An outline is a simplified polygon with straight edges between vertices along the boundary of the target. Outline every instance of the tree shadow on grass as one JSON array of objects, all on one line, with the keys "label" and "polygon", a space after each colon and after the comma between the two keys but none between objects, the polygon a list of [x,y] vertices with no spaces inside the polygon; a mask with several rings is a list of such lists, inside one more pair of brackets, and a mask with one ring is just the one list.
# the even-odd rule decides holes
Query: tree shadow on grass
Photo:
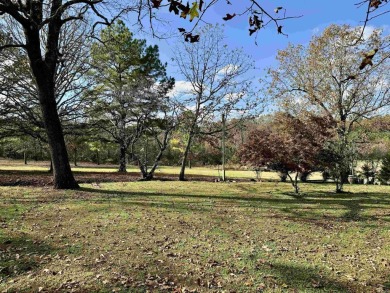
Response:
[{"label": "tree shadow on grass", "polygon": [[[245,194],[243,195],[187,194],[167,193],[145,192],[139,191],[138,192],[98,189],[83,187],[76,194],[75,199],[87,202],[102,203],[111,203],[116,200],[121,200],[121,204],[128,205],[151,206],[151,207],[175,209],[183,211],[197,211],[210,212],[213,207],[219,207],[228,209],[234,207],[252,208],[256,210],[270,210],[279,211],[283,214],[276,216],[287,216],[290,220],[314,223],[315,221],[319,221],[321,226],[323,221],[353,222],[366,222],[370,225],[376,221],[381,221],[390,222],[390,196],[386,193],[368,193],[336,194],[332,192],[326,192],[314,191],[301,198],[290,197],[286,197],[281,198],[279,192],[275,194],[270,193],[262,197],[255,194],[251,191],[249,196]],[[41,197],[18,198],[12,197],[9,201],[17,205],[19,201],[23,204],[30,203],[49,203],[53,201],[65,201],[67,197],[60,197],[46,198],[43,202]],[[98,198],[91,194],[100,194]],[[371,215],[370,211],[375,211]]]},{"label": "tree shadow on grass", "polygon": [[5,279],[23,274],[37,269],[43,262],[40,256],[53,253],[57,250],[40,241],[29,238],[25,236],[8,236],[1,233],[0,236],[0,252],[1,256],[0,261],[0,278]]},{"label": "tree shadow on grass", "polygon": [[284,284],[288,286],[287,288],[292,288],[301,292],[351,292],[351,286],[347,283],[327,277],[326,274],[317,269],[311,267],[298,264],[290,264],[272,263],[271,268],[265,268],[271,273],[263,278],[263,283],[268,287],[275,289],[275,283],[279,284],[279,288]]},{"label": "tree shadow on grass", "polygon": [[[390,194],[382,193],[368,193],[336,194],[332,192],[313,192],[303,197],[297,197],[281,198],[276,196],[272,198],[272,194],[268,197],[237,195],[219,195],[209,194],[205,195],[197,194],[153,193],[143,192],[132,192],[111,190],[97,189],[83,187],[80,191],[100,194],[104,196],[102,200],[121,199],[126,200],[126,203],[131,204],[134,200],[134,204],[149,205],[174,207],[184,209],[204,205],[206,201],[214,202],[216,205],[229,207],[235,202],[240,206],[245,206],[258,209],[268,209],[271,207],[284,213],[303,221],[308,220],[319,220],[319,217],[326,220],[343,221],[353,221],[360,222],[380,220],[390,222],[390,212],[385,211],[390,210]],[[384,211],[381,215],[367,215],[362,212],[376,209]],[[170,199],[169,205],[166,201],[155,201],[159,197],[166,197]],[[179,202],[174,199],[193,199],[193,202]],[[345,211],[340,215],[335,215],[332,213],[338,209]],[[326,213],[315,214],[316,210],[324,210]],[[146,202],[139,202],[140,198],[151,199]],[[305,205],[306,209],[302,209],[302,205]]]},{"label": "tree shadow on grass", "polygon": [[[338,194],[331,192],[324,192],[314,191],[303,199],[309,202],[316,202],[323,205],[330,203],[338,205],[346,209],[346,212],[338,219],[344,221],[366,221],[371,220],[371,221],[383,219],[386,221],[390,221],[390,211],[386,211],[390,209],[390,194],[384,193],[370,193],[366,192],[354,193],[350,192],[346,193]],[[363,215],[363,212],[371,209],[377,209],[386,212],[381,215]]]}]

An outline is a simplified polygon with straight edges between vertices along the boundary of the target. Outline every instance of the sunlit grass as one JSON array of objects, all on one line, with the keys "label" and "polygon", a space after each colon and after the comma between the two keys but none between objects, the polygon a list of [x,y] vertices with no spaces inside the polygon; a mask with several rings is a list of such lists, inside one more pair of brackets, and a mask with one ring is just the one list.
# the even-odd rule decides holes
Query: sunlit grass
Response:
[{"label": "sunlit grass", "polygon": [[19,291],[41,291],[146,292],[165,292],[192,290],[199,292],[285,292],[384,292],[389,289],[390,243],[390,186],[347,185],[345,194],[335,194],[333,184],[302,184],[303,198],[292,197],[292,188],[289,183],[267,182],[216,183],[212,182],[124,182],[92,184],[83,184],[79,191],[60,191],[49,188],[0,187],[0,223],[2,227],[0,237],[0,290]]}]

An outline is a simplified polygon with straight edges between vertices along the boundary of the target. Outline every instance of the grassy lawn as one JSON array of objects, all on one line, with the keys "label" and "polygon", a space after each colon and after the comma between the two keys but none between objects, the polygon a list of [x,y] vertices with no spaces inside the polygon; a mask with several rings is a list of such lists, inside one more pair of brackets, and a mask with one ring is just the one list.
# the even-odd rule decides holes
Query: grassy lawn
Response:
[{"label": "grassy lawn", "polygon": [[164,182],[143,182],[84,184],[79,191],[57,191],[49,188],[13,187],[0,187],[0,290],[16,291],[117,292],[312,292],[387,292],[390,288],[390,186],[346,186],[348,193],[339,196],[333,193],[334,186],[329,184],[302,184],[304,198],[290,196],[291,188],[289,184],[266,182],[260,183]]},{"label": "grassy lawn", "polygon": [[[8,160],[0,159],[0,171],[32,171],[30,172],[36,171],[45,172],[48,170],[50,162],[39,162],[29,161],[26,166],[23,161],[17,160]],[[72,170],[77,173],[78,172],[117,172],[119,166],[113,165],[98,165],[90,163],[81,163],[76,167],[72,166]],[[186,167],[186,174],[190,175],[207,176],[219,178],[223,175],[217,167],[213,168],[207,167],[193,167],[191,169]],[[228,179],[256,179],[256,172],[249,170],[227,170],[226,175]],[[156,175],[179,175],[180,171],[180,166],[160,166],[156,171]],[[260,179],[265,180],[278,180],[279,178],[276,172],[261,172]],[[140,171],[138,167],[129,165],[127,169],[128,172],[132,172],[139,173]],[[321,174],[317,173],[313,173],[310,178],[314,180],[321,180],[322,178]]]}]

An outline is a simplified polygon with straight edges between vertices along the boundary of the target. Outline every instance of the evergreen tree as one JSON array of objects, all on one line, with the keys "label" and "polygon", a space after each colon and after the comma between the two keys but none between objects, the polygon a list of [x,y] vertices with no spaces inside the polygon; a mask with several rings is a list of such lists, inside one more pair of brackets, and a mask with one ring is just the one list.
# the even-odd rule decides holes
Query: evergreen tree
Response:
[{"label": "evergreen tree", "polygon": [[382,161],[382,165],[381,170],[379,176],[382,181],[386,182],[390,180],[390,153],[389,151]]},{"label": "evergreen tree", "polygon": [[93,68],[90,73],[90,77],[95,86],[89,94],[90,102],[90,114],[95,125],[106,134],[110,141],[119,146],[119,172],[126,172],[126,154],[129,148],[140,138],[148,122],[156,117],[158,112],[165,103],[166,94],[173,86],[174,80],[166,75],[166,65],[159,60],[159,51],[157,46],[147,46],[145,40],[135,39],[123,21],[119,21],[101,31],[100,42],[96,42],[92,45],[91,56],[91,63]]}]

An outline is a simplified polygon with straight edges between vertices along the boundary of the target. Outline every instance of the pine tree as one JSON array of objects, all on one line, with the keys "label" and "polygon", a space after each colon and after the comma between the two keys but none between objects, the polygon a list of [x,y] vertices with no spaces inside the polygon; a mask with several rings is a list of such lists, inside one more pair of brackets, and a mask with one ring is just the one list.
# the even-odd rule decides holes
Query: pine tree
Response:
[{"label": "pine tree", "polygon": [[379,175],[380,179],[384,182],[388,182],[390,179],[390,152],[388,152],[384,159],[382,161],[382,165],[381,170]]},{"label": "pine tree", "polygon": [[146,40],[136,39],[127,27],[123,21],[119,20],[101,31],[100,40],[92,44],[91,55],[91,64],[93,68],[90,72],[91,82],[95,85],[88,94],[90,101],[89,115],[98,129],[102,130],[105,138],[118,145],[119,149],[119,172],[126,172],[127,156],[130,146],[135,144],[143,133],[147,123],[154,119],[164,103],[167,94],[174,84],[174,79],[167,76],[166,70],[167,64],[162,63],[159,58],[159,50],[157,46],[147,46]]}]

